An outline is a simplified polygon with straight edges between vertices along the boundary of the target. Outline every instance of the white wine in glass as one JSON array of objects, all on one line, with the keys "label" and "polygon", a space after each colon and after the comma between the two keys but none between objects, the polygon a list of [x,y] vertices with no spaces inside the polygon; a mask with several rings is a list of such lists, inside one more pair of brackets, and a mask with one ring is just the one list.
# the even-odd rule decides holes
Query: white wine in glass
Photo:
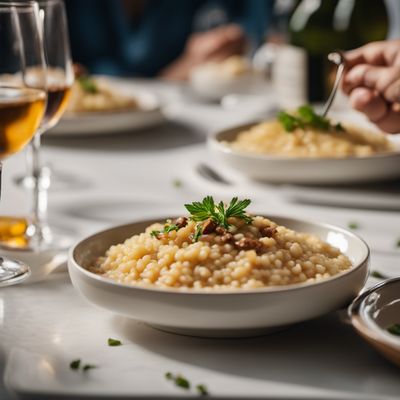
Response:
[{"label": "white wine in glass", "polygon": [[[34,2],[27,1],[25,2],[0,2],[0,139],[0,162],[23,149],[29,142],[36,132],[43,118],[46,105],[46,67],[44,55],[38,5]],[[2,257],[0,248],[0,286],[10,285],[19,282],[29,274],[29,267],[21,262]]]}]

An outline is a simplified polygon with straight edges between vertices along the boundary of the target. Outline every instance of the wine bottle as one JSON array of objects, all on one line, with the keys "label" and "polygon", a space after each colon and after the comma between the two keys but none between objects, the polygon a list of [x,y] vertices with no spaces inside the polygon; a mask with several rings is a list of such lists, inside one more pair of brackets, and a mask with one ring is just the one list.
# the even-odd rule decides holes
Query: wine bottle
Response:
[{"label": "wine bottle", "polygon": [[313,103],[323,102],[328,96],[332,86],[335,75],[335,66],[327,61],[327,54],[338,49],[345,50],[358,47],[371,41],[384,39],[387,35],[388,29],[388,22],[387,11],[384,0],[302,0],[295,9],[289,21],[289,27],[288,44],[280,47],[275,60],[273,75],[278,98],[283,107],[293,107],[309,102]]}]

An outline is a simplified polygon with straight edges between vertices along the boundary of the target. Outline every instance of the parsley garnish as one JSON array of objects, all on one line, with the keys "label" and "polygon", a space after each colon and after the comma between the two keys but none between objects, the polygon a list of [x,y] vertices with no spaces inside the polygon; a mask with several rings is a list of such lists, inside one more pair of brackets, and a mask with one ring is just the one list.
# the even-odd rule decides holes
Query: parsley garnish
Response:
[{"label": "parsley garnish", "polygon": [[358,223],[354,222],[349,222],[348,224],[348,228],[354,230],[358,229],[359,227]]},{"label": "parsley garnish", "polygon": [[240,200],[236,197],[232,199],[229,205],[227,207],[222,201],[216,205],[212,196],[206,196],[202,202],[194,202],[190,204],[185,204],[185,206],[191,215],[191,219],[196,222],[201,222],[210,219],[218,225],[228,229],[230,225],[228,222],[228,218],[234,217],[242,219],[247,223],[252,223],[252,218],[245,213],[245,209],[252,202],[248,199]]},{"label": "parsley garnish", "polygon": [[292,132],[298,128],[302,129],[311,128],[315,128],[322,131],[334,131],[339,132],[344,130],[343,126],[340,123],[336,124],[332,124],[330,120],[317,114],[310,105],[303,105],[297,109],[295,113],[291,114],[284,111],[279,112],[277,116],[278,121],[281,123],[287,132]]},{"label": "parsley garnish", "polygon": [[84,371],[88,371],[88,370],[97,368],[97,366],[92,364],[85,364],[82,369]]},{"label": "parsley garnish", "polygon": [[387,279],[389,278],[380,272],[376,270],[372,271],[371,270],[370,276],[374,278],[381,279]]},{"label": "parsley garnish", "polygon": [[[81,366],[81,359],[75,359],[77,360],[73,360],[70,364],[70,368],[73,370],[79,370]],[[82,366],[82,371],[87,371],[91,369],[97,368],[97,366],[92,364],[86,364]]]},{"label": "parsley garnish", "polygon": [[[188,379],[187,379],[183,376],[179,374],[175,375],[170,372],[166,372],[164,376],[168,380],[170,380],[174,382],[176,386],[177,386],[186,390],[190,390],[191,386],[191,384]],[[199,384],[195,386],[195,387],[199,395],[203,396],[207,396],[209,393],[207,387],[203,384]]]},{"label": "parsley garnish", "polygon": [[196,386],[196,388],[198,392],[201,396],[206,396],[208,395],[208,391],[206,386],[204,384],[200,384]]},{"label": "parsley garnish", "polygon": [[118,346],[122,345],[122,342],[120,340],[109,338],[108,341],[108,346]]},{"label": "parsley garnish", "polygon": [[98,93],[98,87],[94,80],[88,76],[86,75],[84,76],[78,77],[77,80],[79,83],[82,89],[83,90],[87,93],[94,94]]},{"label": "parsley garnish", "polygon": [[182,388],[186,389],[190,389],[190,382],[185,378],[181,375],[179,375],[175,377],[174,382],[175,380],[175,385]]},{"label": "parsley garnish", "polygon": [[189,388],[190,390],[190,383],[186,378],[181,375],[174,375],[170,372],[166,372],[168,373],[165,373],[165,378],[169,380],[173,380],[175,384],[175,385],[188,390]]},{"label": "parsley garnish", "polygon": [[173,374],[171,372],[167,372],[166,374],[165,372],[165,377],[166,379],[171,380],[173,379]]},{"label": "parsley garnish", "polygon": [[400,336],[400,324],[395,324],[391,325],[391,326],[387,328],[387,331],[392,334],[398,336]]},{"label": "parsley garnish", "polygon": [[190,212],[190,217],[193,221],[198,222],[195,229],[195,232],[192,236],[193,241],[197,242],[202,233],[203,227],[201,223],[207,220],[211,220],[217,225],[228,229],[230,225],[227,220],[232,217],[238,218],[243,220],[247,223],[252,223],[252,218],[246,214],[245,210],[251,202],[250,199],[240,200],[236,197],[232,198],[232,199],[227,207],[222,201],[216,204],[212,196],[207,196],[200,202],[194,202],[190,204],[185,204],[186,209]]},{"label": "parsley garnish", "polygon": [[177,225],[173,224],[166,224],[162,230],[154,230],[150,232],[150,235],[157,238],[160,234],[168,233],[172,231],[177,231],[180,229]]},{"label": "parsley garnish", "polygon": [[177,188],[181,188],[183,184],[181,180],[179,179],[174,179],[173,182],[172,181],[174,187]]},{"label": "parsley garnish", "polygon": [[77,360],[73,360],[70,364],[70,368],[74,370],[75,370],[79,369],[81,362],[81,360],[79,359],[75,359]]},{"label": "parsley garnish", "polygon": [[396,243],[396,247],[400,248],[400,239],[398,239]]}]

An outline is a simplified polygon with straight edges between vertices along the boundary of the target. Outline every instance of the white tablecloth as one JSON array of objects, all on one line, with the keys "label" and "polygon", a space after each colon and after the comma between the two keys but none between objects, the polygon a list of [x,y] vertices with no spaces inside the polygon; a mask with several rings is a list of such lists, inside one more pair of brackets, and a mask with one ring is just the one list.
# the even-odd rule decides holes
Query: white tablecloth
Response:
[{"label": "white tablecloth", "polygon": [[[393,276],[400,274],[400,250],[394,245],[400,237],[400,212],[299,204],[292,201],[293,197],[287,195],[287,189],[277,186],[266,186],[261,190],[250,191],[249,186],[224,186],[209,182],[196,174],[195,169],[200,162],[216,165],[205,144],[206,135],[213,130],[259,117],[271,102],[268,93],[261,104],[247,103],[240,108],[223,109],[217,104],[202,104],[186,98],[177,86],[152,81],[151,86],[162,98],[171,121],[165,126],[131,134],[67,138],[44,138],[43,159],[54,171],[54,182],[50,192],[50,222],[57,228],[67,229],[78,239],[101,228],[151,215],[167,215],[171,212],[183,212],[182,203],[199,199],[204,195],[211,194],[226,199],[238,193],[254,199],[252,209],[268,214],[284,214],[328,222],[346,227],[351,220],[359,224],[358,233],[367,240],[372,250],[372,268]],[[275,363],[283,360],[274,373],[269,374],[271,395],[284,397],[294,393],[303,393],[303,397],[340,398],[340,393],[353,393],[356,398],[396,398],[400,392],[400,372],[390,365],[359,339],[348,326],[343,325],[332,316],[299,327],[291,336],[301,338],[308,353],[293,350],[293,356],[285,350],[285,336],[272,338],[276,346],[282,346],[282,356],[275,350],[271,356]],[[3,371],[11,348],[17,348],[35,353],[57,352],[73,357],[71,350],[79,342],[80,354],[95,354],[91,339],[85,332],[95,333],[101,327],[110,330],[114,320],[109,315],[90,306],[72,289],[66,274],[61,271],[43,282],[0,289],[0,375]],[[28,213],[29,205],[26,191],[14,185],[14,178],[26,172],[25,154],[21,153],[5,161],[0,214],[22,215]],[[160,352],[158,363],[163,364],[160,360],[171,359],[174,367],[181,365],[193,373],[215,369],[213,376],[224,375],[219,382],[228,381],[239,374],[233,367],[224,367],[222,362],[215,368],[204,361],[195,362],[192,357],[180,354],[175,357],[165,347]],[[139,327],[135,341],[145,348],[159,347],[164,334],[152,332],[149,328]],[[165,339],[170,346],[192,348],[194,357],[200,357],[196,345],[206,348],[205,342],[166,335]],[[246,369],[251,363],[251,357],[255,356],[253,346],[260,346],[271,353],[267,338],[260,342],[245,340],[244,347]],[[242,373],[243,385],[250,379],[254,379],[254,387],[267,378],[255,368]],[[234,362],[229,353],[230,344],[222,344],[221,357]],[[0,399],[9,399],[4,387],[0,385]],[[329,340],[344,349],[329,350]],[[335,328],[344,339],[333,340]],[[207,351],[219,351],[213,341]],[[177,179],[182,183],[179,188],[173,183]],[[104,337],[109,337],[114,332],[104,332]],[[145,368],[150,368],[150,357]],[[354,349],[354,357],[348,354]],[[296,365],[303,369],[296,371]]]}]

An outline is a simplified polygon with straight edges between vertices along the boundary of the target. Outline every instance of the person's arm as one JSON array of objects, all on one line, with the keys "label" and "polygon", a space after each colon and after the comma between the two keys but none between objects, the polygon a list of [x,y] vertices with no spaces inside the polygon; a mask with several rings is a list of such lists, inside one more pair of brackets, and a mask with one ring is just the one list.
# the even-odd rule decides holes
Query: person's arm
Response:
[{"label": "person's arm", "polygon": [[400,132],[400,40],[392,40],[390,41],[374,42],[346,53],[347,69],[343,81],[343,91],[349,96],[352,107],[359,111],[365,113],[367,117],[381,129],[389,133]]},{"label": "person's arm", "polygon": [[205,62],[212,61],[221,61],[233,55],[243,54],[246,47],[246,39],[242,29],[239,26],[231,24],[231,25],[222,26],[206,32],[192,34],[188,40],[183,54],[160,73],[160,77],[171,80],[183,80],[187,79],[192,68]]}]

